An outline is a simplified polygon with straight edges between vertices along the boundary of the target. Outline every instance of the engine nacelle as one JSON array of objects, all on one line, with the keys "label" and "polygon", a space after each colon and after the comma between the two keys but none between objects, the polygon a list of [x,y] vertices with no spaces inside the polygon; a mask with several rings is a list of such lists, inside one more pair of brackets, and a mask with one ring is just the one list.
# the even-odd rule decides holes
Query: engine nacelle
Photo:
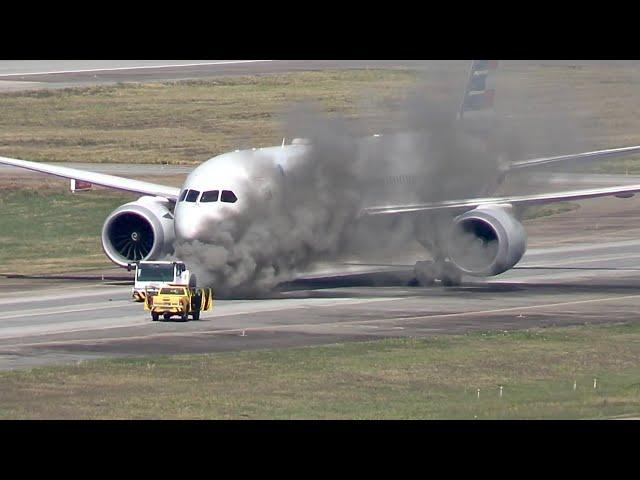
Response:
[{"label": "engine nacelle", "polygon": [[463,272],[474,276],[491,276],[500,274],[513,267],[522,257],[526,250],[526,233],[521,223],[510,213],[509,208],[496,205],[475,208],[455,218],[450,234],[448,245],[448,255],[451,261]]},{"label": "engine nacelle", "polygon": [[174,218],[170,209],[171,201],[162,198],[145,196],[140,198],[136,201],[120,206],[107,217],[102,230],[102,242],[103,250],[110,260],[118,265],[126,267],[128,263],[143,260],[156,260],[172,252],[175,237],[174,226]]}]

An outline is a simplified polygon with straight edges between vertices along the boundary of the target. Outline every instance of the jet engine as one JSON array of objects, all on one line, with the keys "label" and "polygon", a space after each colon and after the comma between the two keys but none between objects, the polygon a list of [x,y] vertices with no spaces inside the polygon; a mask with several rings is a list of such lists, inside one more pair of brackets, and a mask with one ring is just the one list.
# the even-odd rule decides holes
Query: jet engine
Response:
[{"label": "jet engine", "polygon": [[175,237],[174,228],[174,219],[171,209],[172,205],[169,200],[156,197],[144,196],[133,202],[120,206],[107,217],[102,230],[102,244],[105,254],[117,265],[125,267],[128,263],[143,260],[156,260],[172,252]]},{"label": "jet engine", "polygon": [[448,255],[450,259],[462,272],[475,276],[491,276],[500,274],[513,267],[524,255],[526,248],[526,233],[522,225],[510,212],[510,208],[497,205],[479,207],[455,218],[452,227],[448,244]]}]

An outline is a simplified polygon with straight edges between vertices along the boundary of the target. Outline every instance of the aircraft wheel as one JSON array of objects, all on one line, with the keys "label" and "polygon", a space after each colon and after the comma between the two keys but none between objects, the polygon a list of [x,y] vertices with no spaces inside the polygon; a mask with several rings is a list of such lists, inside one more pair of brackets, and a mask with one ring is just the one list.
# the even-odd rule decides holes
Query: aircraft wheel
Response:
[{"label": "aircraft wheel", "polygon": [[434,285],[436,278],[436,271],[434,263],[429,261],[418,261],[414,267],[414,272],[419,286],[430,286]]},{"label": "aircraft wheel", "polygon": [[442,285],[450,287],[453,286],[460,286],[462,282],[462,273],[451,263],[448,262],[443,265],[441,279]]}]

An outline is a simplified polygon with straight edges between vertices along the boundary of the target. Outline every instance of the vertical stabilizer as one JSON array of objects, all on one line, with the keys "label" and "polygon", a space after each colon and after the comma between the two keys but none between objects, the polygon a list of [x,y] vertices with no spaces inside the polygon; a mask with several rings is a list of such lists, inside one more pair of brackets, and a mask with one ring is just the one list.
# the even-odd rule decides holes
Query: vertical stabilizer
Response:
[{"label": "vertical stabilizer", "polygon": [[471,66],[468,80],[459,112],[459,119],[479,117],[486,113],[492,114],[493,112],[495,91],[492,87],[492,82],[490,78],[491,72],[496,70],[498,66],[498,60],[473,60]]}]

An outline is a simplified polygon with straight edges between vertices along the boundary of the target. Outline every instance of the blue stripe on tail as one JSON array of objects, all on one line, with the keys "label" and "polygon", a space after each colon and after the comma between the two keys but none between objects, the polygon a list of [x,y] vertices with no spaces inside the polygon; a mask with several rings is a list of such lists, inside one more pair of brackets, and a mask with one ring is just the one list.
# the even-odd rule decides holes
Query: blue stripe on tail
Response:
[{"label": "blue stripe on tail", "polygon": [[492,110],[494,105],[494,98],[495,90],[488,88],[488,81],[490,72],[497,69],[498,62],[494,60],[473,60],[468,80],[459,114],[462,119],[467,112],[475,111]]}]

